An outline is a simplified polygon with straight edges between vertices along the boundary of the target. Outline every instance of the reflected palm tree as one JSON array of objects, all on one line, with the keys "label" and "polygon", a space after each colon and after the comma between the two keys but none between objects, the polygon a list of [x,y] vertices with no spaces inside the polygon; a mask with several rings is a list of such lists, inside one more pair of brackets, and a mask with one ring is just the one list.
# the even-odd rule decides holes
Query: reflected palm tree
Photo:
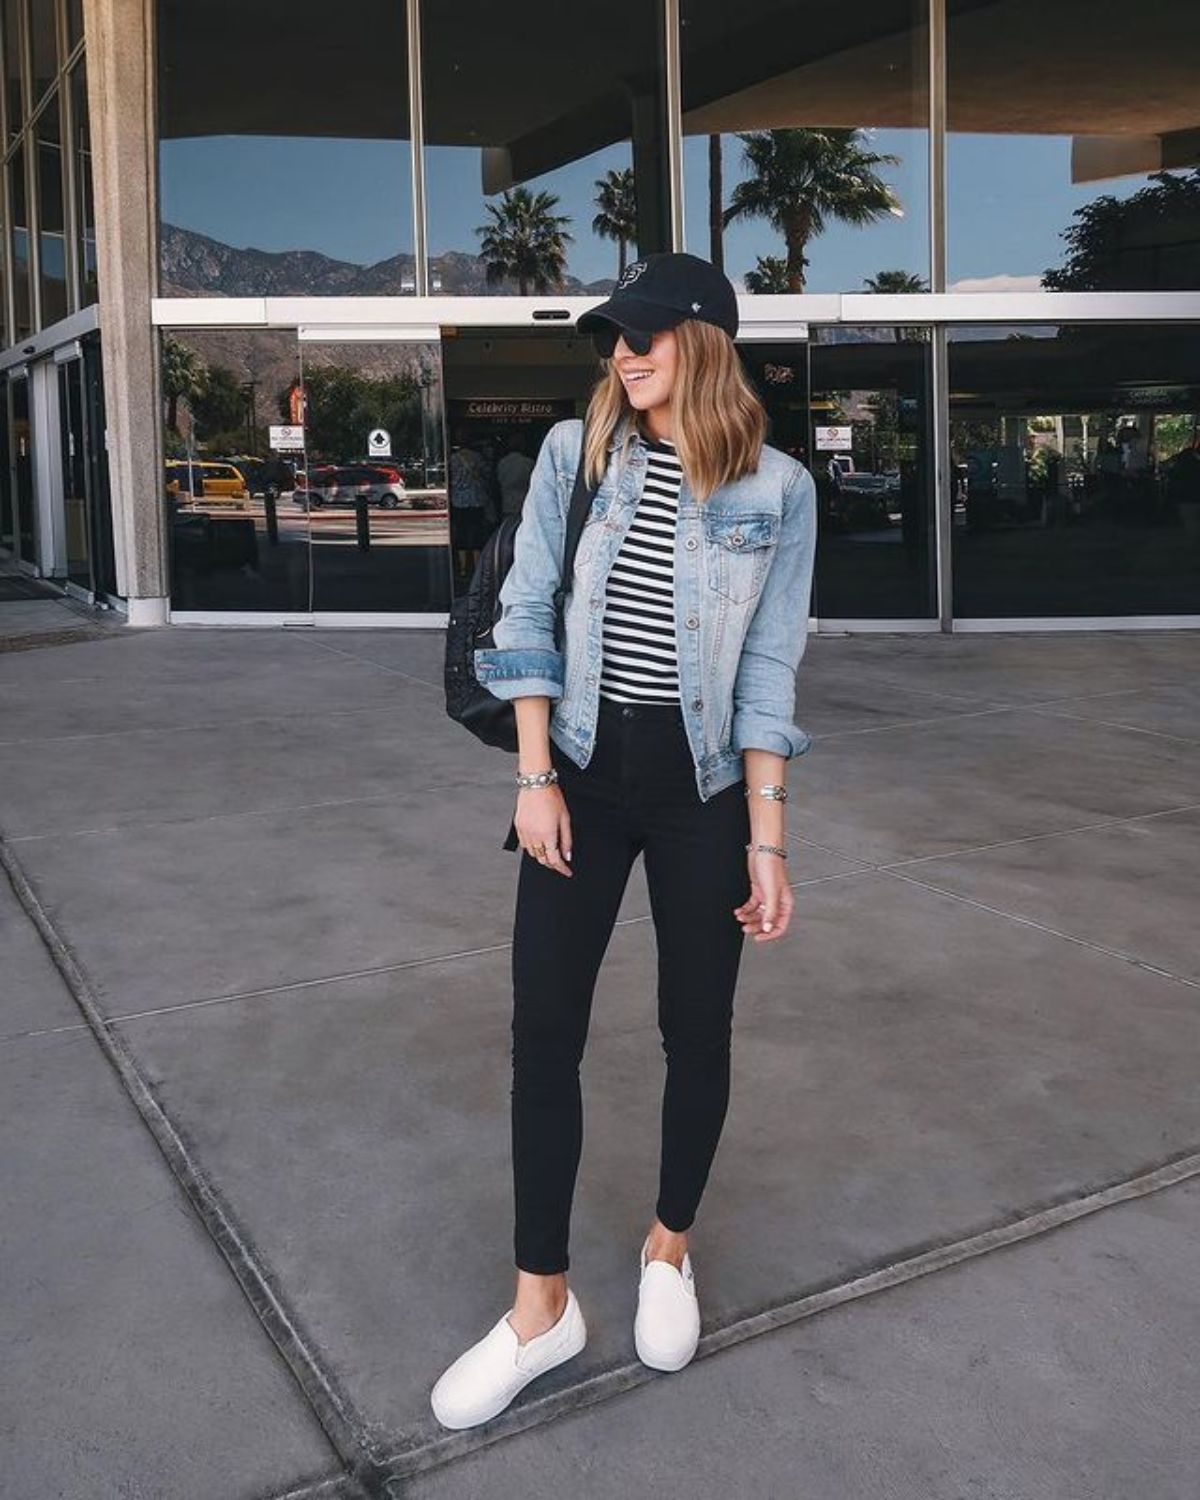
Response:
[{"label": "reflected palm tree", "polygon": [[163,394],[166,401],[165,425],[169,432],[178,433],[178,409],[181,398],[189,407],[206,390],[208,371],[207,363],[196,351],[170,334],[165,334],[163,342],[161,376]]},{"label": "reflected palm tree", "polygon": [[751,175],[735,187],[723,216],[726,225],[738,219],[764,218],[785,238],[788,292],[804,292],[805,248],[811,238],[822,233],[830,220],[865,227],[890,214],[901,216],[904,211],[891,187],[881,177],[876,168],[899,163],[897,156],[869,150],[863,130],[844,128],[790,128],[738,133],[744,147],[744,164]]},{"label": "reflected palm tree", "polygon": [[507,279],[517,281],[520,296],[530,295],[530,288],[541,294],[560,289],[566,268],[566,245],[574,238],[565,230],[570,218],[552,212],[559,201],[558,195],[544,190],[533,194],[524,185],[504,191],[500,203],[487,203],[484,208],[492,217],[491,223],[477,226],[475,232],[481,236],[481,256],[485,262],[487,284],[494,285]]},{"label": "reflected palm tree", "polygon": [[928,289],[928,284],[923,278],[916,274],[897,269],[879,271],[876,276],[865,278],[864,285],[867,291],[874,294],[897,295],[925,293]]},{"label": "reflected palm tree", "polygon": [[598,190],[595,200],[599,211],[592,220],[592,231],[603,238],[616,241],[618,245],[618,279],[623,275],[627,261],[627,246],[636,240],[636,198],[633,168],[609,170],[603,178],[596,180],[595,185]]},{"label": "reflected palm tree", "polygon": [[[759,256],[754,269],[746,273],[744,279],[747,290],[753,294],[762,295],[789,292],[788,267],[785,259],[777,256]],[[803,265],[807,265],[806,258]]]}]

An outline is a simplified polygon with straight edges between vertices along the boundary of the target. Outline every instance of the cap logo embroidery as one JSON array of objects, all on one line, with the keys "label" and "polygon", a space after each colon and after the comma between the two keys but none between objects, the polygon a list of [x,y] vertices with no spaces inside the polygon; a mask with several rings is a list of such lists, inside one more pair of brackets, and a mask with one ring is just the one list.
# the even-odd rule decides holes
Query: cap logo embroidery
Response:
[{"label": "cap logo embroidery", "polygon": [[647,268],[647,262],[643,260],[631,263],[622,274],[617,284],[618,289],[628,286],[640,278]]}]

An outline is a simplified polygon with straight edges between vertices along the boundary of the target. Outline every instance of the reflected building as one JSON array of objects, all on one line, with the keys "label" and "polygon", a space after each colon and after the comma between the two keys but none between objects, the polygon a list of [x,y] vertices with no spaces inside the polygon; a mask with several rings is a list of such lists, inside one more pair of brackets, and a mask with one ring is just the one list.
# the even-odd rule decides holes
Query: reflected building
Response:
[{"label": "reflected building", "polygon": [[640,255],[681,248],[719,263],[740,292],[742,358],[771,415],[771,442],[808,463],[818,483],[820,532],[812,598],[796,601],[818,631],[1035,628],[1200,623],[1200,10],[1182,0],[1147,0],[1134,16],[1113,0],[876,0],[839,10],[804,0],[621,0],[564,7],[543,1],[353,0],[334,8],[299,0],[286,12],[248,0],[0,0],[0,110],[4,131],[0,250],[0,557],[146,624],[194,621],[442,625],[483,538],[522,503],[532,461],[553,422],[582,413],[599,369],[570,326]]}]

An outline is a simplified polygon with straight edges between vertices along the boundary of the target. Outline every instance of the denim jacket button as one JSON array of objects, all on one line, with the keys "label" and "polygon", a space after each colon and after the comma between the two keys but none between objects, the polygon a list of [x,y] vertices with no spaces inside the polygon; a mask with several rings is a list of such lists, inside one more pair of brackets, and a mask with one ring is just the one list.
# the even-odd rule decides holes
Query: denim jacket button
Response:
[{"label": "denim jacket button", "polygon": [[703,699],[697,698],[692,701],[692,708],[697,711],[701,710],[703,707]]},{"label": "denim jacket button", "polygon": [[687,627],[693,629],[698,627],[699,621],[696,616],[692,615],[687,617],[686,623]]},{"label": "denim jacket button", "polygon": [[687,550],[695,550],[698,544],[695,537],[688,537],[685,543]]},{"label": "denim jacket button", "polygon": [[744,536],[740,533],[735,533],[730,538],[731,542],[734,547],[739,547],[744,543]]}]

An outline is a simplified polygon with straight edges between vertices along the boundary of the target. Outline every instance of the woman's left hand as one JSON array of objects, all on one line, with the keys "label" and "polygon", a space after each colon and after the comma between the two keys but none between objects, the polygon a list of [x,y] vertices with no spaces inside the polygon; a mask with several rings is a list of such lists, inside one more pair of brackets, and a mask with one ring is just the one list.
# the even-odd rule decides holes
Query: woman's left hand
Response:
[{"label": "woman's left hand", "polygon": [[787,932],[794,905],[793,893],[787,881],[785,861],[777,855],[751,850],[746,854],[751,886],[749,899],[734,910],[734,915],[743,927],[743,936],[753,936],[758,943],[779,939]]}]

